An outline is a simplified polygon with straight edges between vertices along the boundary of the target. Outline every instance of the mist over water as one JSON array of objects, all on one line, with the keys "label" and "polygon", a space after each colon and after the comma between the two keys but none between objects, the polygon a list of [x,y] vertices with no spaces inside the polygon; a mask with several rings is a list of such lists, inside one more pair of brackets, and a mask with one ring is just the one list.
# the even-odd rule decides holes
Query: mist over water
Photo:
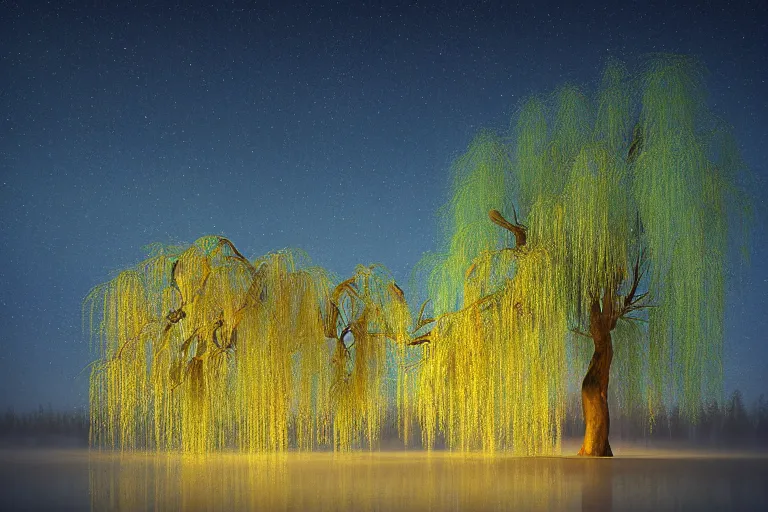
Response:
[{"label": "mist over water", "polygon": [[[559,2],[233,2],[209,3],[2,2],[0,17],[5,82],[0,150],[0,317],[3,327],[0,387],[0,510],[263,510],[330,511],[471,510],[768,510],[768,403],[762,395],[768,366],[768,247],[766,206],[768,90],[768,1],[747,0],[729,9],[724,2]],[[585,388],[604,408],[614,459],[575,458],[585,435]],[[592,367],[599,343],[602,363]]]},{"label": "mist over water", "polygon": [[768,507],[768,457],[697,451],[648,450],[617,447],[618,457],[611,459],[586,459],[574,457],[531,458],[416,452],[300,453],[262,455],[224,454],[189,456],[174,454],[125,454],[80,450],[9,450],[0,452],[0,477],[7,487],[0,500],[2,510],[149,510],[617,510],[755,510]]}]

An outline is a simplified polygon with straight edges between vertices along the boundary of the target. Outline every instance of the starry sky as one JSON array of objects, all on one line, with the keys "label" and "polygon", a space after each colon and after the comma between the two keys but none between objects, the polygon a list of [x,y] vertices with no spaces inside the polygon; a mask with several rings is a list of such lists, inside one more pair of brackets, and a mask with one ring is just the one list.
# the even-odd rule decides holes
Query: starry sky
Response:
[{"label": "starry sky", "polygon": [[403,284],[424,252],[437,245],[437,208],[447,199],[449,165],[481,127],[506,131],[520,102],[533,93],[549,92],[568,81],[593,89],[607,57],[622,58],[631,68],[650,52],[694,54],[707,67],[711,106],[732,125],[752,174],[743,182],[752,192],[755,210],[750,266],[738,271],[729,288],[726,332],[725,391],[742,388],[749,402],[768,389],[768,240],[765,233],[768,136],[768,4],[763,0],[734,1],[516,2],[270,1],[84,2],[2,1],[0,18],[0,409],[29,410],[41,404],[64,410],[87,405],[88,363],[94,358],[81,327],[81,302],[90,288],[140,260],[150,242],[190,242],[207,233],[227,236],[250,258],[284,247],[301,247],[319,264],[344,277],[359,263],[383,262]]}]

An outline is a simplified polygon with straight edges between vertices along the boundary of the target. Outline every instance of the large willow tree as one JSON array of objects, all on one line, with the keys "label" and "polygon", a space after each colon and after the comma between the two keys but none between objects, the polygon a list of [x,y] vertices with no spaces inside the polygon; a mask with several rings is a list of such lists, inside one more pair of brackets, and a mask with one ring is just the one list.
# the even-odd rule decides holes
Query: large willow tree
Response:
[{"label": "large willow tree", "polygon": [[441,212],[446,236],[445,252],[427,256],[428,288],[437,320],[429,334],[421,339],[424,352],[418,391],[418,412],[426,445],[431,446],[440,432],[454,448],[508,449],[524,454],[557,451],[569,375],[587,370],[580,389],[586,430],[581,455],[610,456],[608,386],[611,377],[622,408],[645,407],[651,416],[660,405],[675,402],[694,419],[704,398],[717,394],[722,382],[721,357],[728,246],[744,212],[734,182],[742,164],[727,129],[707,108],[701,70],[690,58],[664,55],[650,60],[641,72],[631,77],[620,62],[609,63],[594,98],[568,84],[551,96],[530,98],[520,109],[507,141],[489,132],[480,133],[453,166],[453,197]]},{"label": "large willow tree", "polygon": [[725,284],[730,241],[739,237],[744,210],[735,182],[742,165],[727,129],[707,108],[701,72],[696,63],[686,57],[664,56],[651,60],[641,72],[630,76],[619,62],[609,63],[594,97],[567,85],[549,97],[534,97],[522,105],[506,140],[489,131],[480,132],[453,167],[452,199],[442,210],[445,251],[427,256],[420,267],[434,315],[425,319],[425,302],[414,323],[402,291],[381,266],[359,267],[351,278],[340,282],[296,252],[282,251],[249,261],[224,237],[204,237],[188,247],[153,246],[148,259],[94,289],[85,301],[86,320],[98,342],[99,356],[91,375],[92,442],[97,445],[202,451],[231,447],[249,451],[376,446],[387,411],[396,403],[402,438],[410,438],[412,411],[420,422],[423,444],[431,448],[441,436],[450,448],[535,454],[558,452],[568,384],[587,371],[580,387],[586,431],[581,455],[609,456],[609,380],[621,408],[645,408],[651,417],[660,406],[676,403],[693,419],[704,399],[720,393]]},{"label": "large willow tree", "polygon": [[[125,448],[179,449],[198,452],[234,447],[247,451],[283,451],[293,444],[302,450],[324,445],[345,451],[362,444],[376,445],[387,407],[401,387],[404,350],[409,339],[410,314],[401,291],[382,267],[359,267],[351,278],[336,285],[326,271],[308,265],[306,257],[291,251],[274,252],[254,261],[247,260],[225,237],[203,237],[189,247],[153,246],[148,259],[92,290],[85,302],[85,318],[98,342],[99,358],[92,370],[90,395],[93,445]],[[395,378],[399,386],[388,383]]]}]

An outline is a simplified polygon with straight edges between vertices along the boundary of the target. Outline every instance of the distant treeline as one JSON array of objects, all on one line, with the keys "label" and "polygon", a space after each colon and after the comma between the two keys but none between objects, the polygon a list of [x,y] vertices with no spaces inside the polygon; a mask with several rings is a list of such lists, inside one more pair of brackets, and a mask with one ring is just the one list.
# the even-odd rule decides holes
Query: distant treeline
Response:
[{"label": "distant treeline", "polygon": [[[725,446],[760,445],[768,447],[768,402],[763,394],[750,406],[746,406],[742,393],[737,389],[723,404],[713,402],[703,406],[697,421],[691,421],[682,414],[677,406],[669,410],[661,409],[651,421],[643,410],[630,413],[613,409],[611,416],[611,440],[641,440],[690,442],[698,445]],[[579,437],[583,435],[584,427],[581,418],[580,401],[573,400],[568,403],[567,418],[563,433],[564,437]]]},{"label": "distant treeline", "polygon": [[[686,442],[715,446],[734,447],[750,445],[768,446],[768,401],[763,395],[749,406],[745,404],[742,393],[737,389],[723,404],[714,402],[702,408],[702,413],[696,422],[688,421],[676,407],[668,411],[660,410],[651,422],[641,410],[633,414],[619,411],[614,407],[611,423],[611,439],[615,441],[638,441],[642,440]],[[40,406],[36,412],[20,414],[9,408],[0,418],[0,445],[40,446],[54,445],[83,446],[88,445],[89,429],[88,411],[62,412]],[[581,416],[581,403],[576,396],[569,403],[562,436],[569,438],[578,438],[583,436],[584,427]],[[393,422],[383,428],[383,444],[397,439],[397,426]],[[412,434],[418,440],[420,430],[415,425]]]},{"label": "distant treeline", "polygon": [[89,433],[89,416],[86,410],[63,412],[53,410],[51,406],[45,408],[41,405],[37,411],[20,414],[11,409],[7,410],[0,419],[0,442],[4,445],[36,446],[43,445],[87,446]]}]

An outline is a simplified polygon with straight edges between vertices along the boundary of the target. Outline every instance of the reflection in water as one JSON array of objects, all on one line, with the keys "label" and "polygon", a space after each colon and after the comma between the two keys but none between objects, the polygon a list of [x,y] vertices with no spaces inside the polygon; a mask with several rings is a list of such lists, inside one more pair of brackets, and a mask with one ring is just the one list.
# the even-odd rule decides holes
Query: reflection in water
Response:
[{"label": "reflection in water", "polygon": [[338,455],[313,453],[257,456],[235,455],[214,455],[203,458],[175,455],[118,455],[97,457],[92,460],[90,471],[93,510],[115,509],[132,510],[152,508],[194,510],[210,509],[235,510],[506,510],[513,506],[519,509],[544,510],[579,508],[579,481],[564,477],[568,459],[528,459],[496,458],[438,453],[431,455],[420,453],[363,453]]},{"label": "reflection in water", "polygon": [[613,511],[613,482],[612,459],[594,459],[586,458],[582,462],[581,509],[584,511]]},{"label": "reflection in water", "polygon": [[21,450],[0,452],[0,479],[5,489],[0,495],[0,510],[88,510],[155,510],[410,510],[698,510],[768,510],[768,457],[688,456],[671,453],[597,460],[574,457],[524,458],[416,452],[351,453],[340,455],[320,453],[251,456],[235,454],[218,454],[205,457],[147,454],[114,454],[109,452]]},{"label": "reflection in water", "polygon": [[680,508],[698,510],[716,510],[726,508],[756,508],[766,504],[767,459],[659,459],[641,458],[619,459],[587,459],[572,457],[526,458],[415,452],[381,452],[344,454],[319,453],[258,456],[236,455],[214,455],[203,458],[177,455],[108,455],[92,457],[90,467],[93,510],[113,509],[254,510],[546,510],[615,510]]}]

